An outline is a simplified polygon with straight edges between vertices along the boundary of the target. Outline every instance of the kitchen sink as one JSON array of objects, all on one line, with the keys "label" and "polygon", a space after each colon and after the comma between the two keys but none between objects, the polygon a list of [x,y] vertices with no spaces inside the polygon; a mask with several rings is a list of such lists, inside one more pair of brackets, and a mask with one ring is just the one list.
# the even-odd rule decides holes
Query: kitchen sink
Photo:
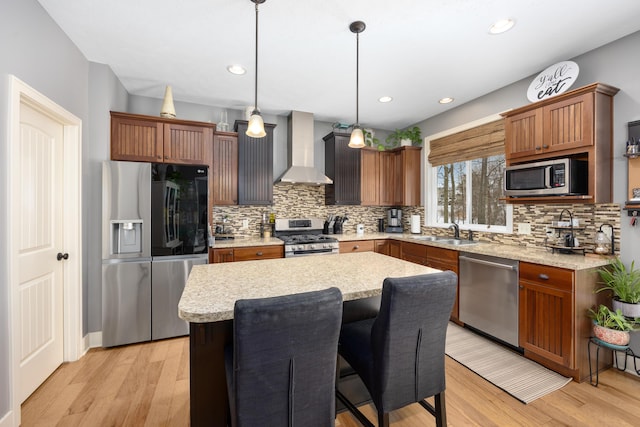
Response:
[{"label": "kitchen sink", "polygon": [[443,240],[444,238],[436,236],[418,235],[417,236],[413,236],[410,238],[417,240],[430,241]]},{"label": "kitchen sink", "polygon": [[465,240],[455,239],[445,239],[441,240],[437,240],[441,243],[451,244],[454,245],[458,246],[471,245],[477,244],[480,242],[476,241]]}]

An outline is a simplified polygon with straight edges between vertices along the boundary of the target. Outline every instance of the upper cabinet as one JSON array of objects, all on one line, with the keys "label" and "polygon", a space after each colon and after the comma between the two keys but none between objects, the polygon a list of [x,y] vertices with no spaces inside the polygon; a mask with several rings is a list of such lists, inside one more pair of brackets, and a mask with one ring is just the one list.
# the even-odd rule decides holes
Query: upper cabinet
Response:
[{"label": "upper cabinet", "polygon": [[324,137],[325,145],[325,174],[333,180],[333,184],[325,186],[325,203],[329,205],[397,206],[414,206],[420,204],[420,180],[421,148],[411,146],[382,151],[368,147],[360,149],[355,149],[348,147],[350,134],[333,132]]},{"label": "upper cabinet", "polygon": [[333,180],[333,184],[329,184],[325,186],[325,203],[328,205],[357,205],[361,203],[361,196],[360,177],[361,165],[360,150],[348,147],[348,143],[350,138],[350,134],[344,133],[331,132],[323,138],[325,142],[325,172],[326,176]]},{"label": "upper cabinet", "polygon": [[211,149],[215,125],[213,124],[124,113],[111,112],[111,160],[161,162],[188,164],[210,164]]},{"label": "upper cabinet", "polygon": [[508,166],[527,162],[566,157],[588,160],[589,176],[588,194],[583,196],[507,198],[507,202],[528,203],[533,201],[589,203],[610,203],[612,199],[611,178],[612,167],[613,109],[613,96],[618,92],[617,88],[599,82],[504,113],[505,121],[505,155]]},{"label": "upper cabinet", "polygon": [[273,201],[273,133],[276,125],[265,123],[266,136],[262,138],[252,138],[245,135],[249,122],[237,120],[234,125],[234,129],[237,133],[238,141],[238,205],[271,205]]},{"label": "upper cabinet", "polygon": [[226,132],[215,132],[213,142],[213,153],[211,173],[211,186],[210,193],[212,196],[212,203],[214,206],[219,205],[234,205],[238,203],[238,137],[236,133]]}]

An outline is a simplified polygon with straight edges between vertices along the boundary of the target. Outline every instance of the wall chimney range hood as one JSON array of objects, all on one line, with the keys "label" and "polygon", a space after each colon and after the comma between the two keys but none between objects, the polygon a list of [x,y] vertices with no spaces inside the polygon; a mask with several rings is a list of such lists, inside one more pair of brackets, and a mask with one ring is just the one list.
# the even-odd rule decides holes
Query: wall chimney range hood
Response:
[{"label": "wall chimney range hood", "polygon": [[288,118],[288,138],[287,142],[288,154],[288,168],[276,181],[276,183],[306,184],[319,185],[331,184],[334,182],[314,167],[314,122],[312,113],[292,111]]}]

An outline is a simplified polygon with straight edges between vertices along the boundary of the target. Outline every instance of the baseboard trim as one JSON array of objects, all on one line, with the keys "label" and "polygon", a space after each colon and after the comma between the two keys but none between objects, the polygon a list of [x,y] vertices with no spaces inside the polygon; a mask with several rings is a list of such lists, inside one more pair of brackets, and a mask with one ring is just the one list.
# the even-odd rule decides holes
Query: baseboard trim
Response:
[{"label": "baseboard trim", "polygon": [[8,411],[0,420],[0,427],[16,427],[17,425],[14,420],[14,412],[12,411]]},{"label": "baseboard trim", "polygon": [[92,332],[84,336],[83,341],[83,345],[84,353],[86,353],[89,349],[98,347],[102,347],[102,334],[101,330],[96,332]]}]

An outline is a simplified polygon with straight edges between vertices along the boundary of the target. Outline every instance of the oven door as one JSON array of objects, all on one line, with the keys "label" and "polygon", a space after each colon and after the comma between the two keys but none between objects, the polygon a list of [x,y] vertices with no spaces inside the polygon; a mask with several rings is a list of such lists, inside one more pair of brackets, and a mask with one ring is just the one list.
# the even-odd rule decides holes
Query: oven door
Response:
[{"label": "oven door", "polygon": [[294,247],[288,247],[285,244],[284,253],[285,258],[292,257],[304,256],[317,255],[329,255],[338,253],[338,249],[329,247],[327,248],[305,249]]}]

